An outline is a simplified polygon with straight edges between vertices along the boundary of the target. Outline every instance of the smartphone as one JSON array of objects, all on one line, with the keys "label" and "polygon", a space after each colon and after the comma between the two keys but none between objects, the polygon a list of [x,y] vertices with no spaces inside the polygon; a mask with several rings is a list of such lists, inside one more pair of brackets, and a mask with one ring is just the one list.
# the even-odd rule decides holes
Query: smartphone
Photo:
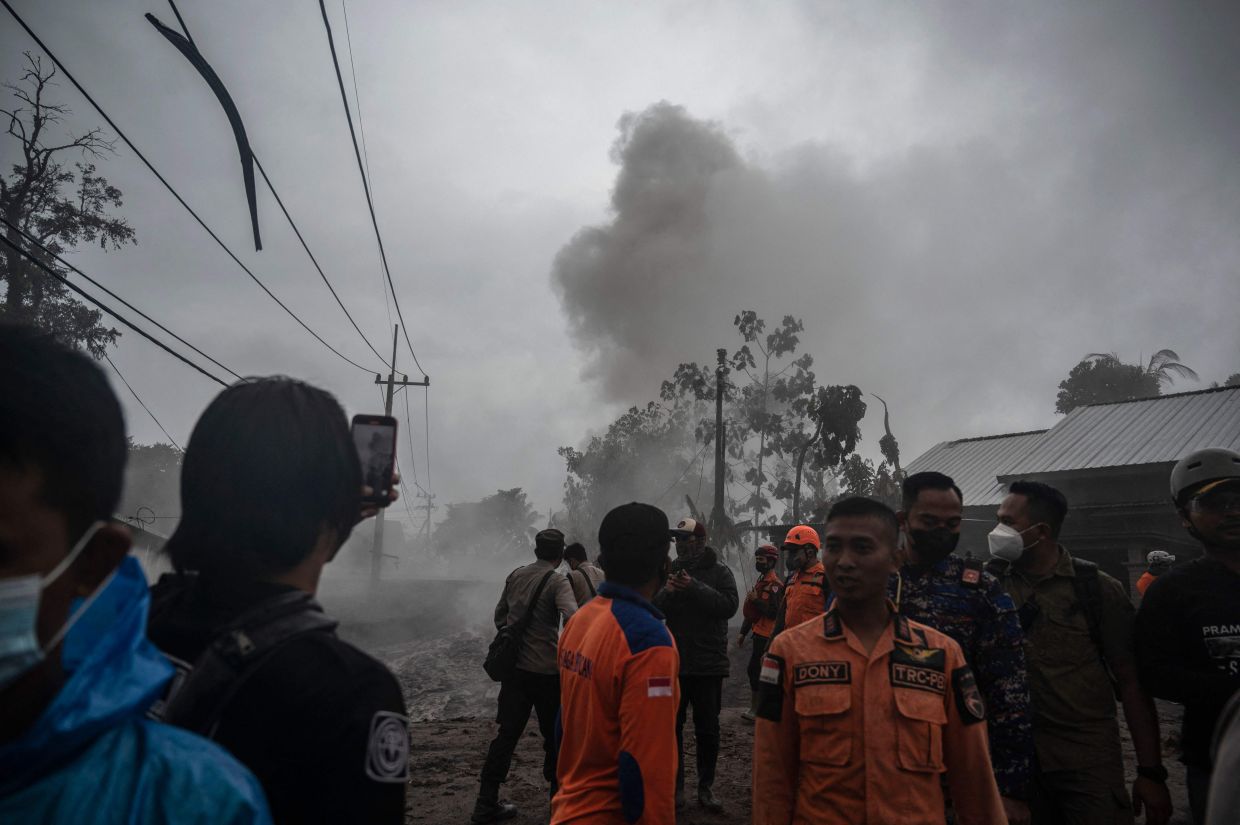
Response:
[{"label": "smartphone", "polygon": [[363,484],[371,488],[372,494],[363,498],[363,502],[385,506],[391,501],[391,481],[395,465],[397,439],[397,423],[395,418],[389,416],[360,414],[353,416],[351,430],[354,444],[358,454],[363,476]]}]

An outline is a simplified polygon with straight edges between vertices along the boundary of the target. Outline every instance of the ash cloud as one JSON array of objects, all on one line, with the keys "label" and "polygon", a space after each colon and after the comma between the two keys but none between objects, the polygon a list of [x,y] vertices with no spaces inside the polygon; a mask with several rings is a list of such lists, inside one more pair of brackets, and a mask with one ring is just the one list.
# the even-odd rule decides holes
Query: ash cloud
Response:
[{"label": "ash cloud", "polygon": [[813,353],[821,382],[854,383],[888,397],[901,440],[917,452],[944,438],[1042,426],[1053,420],[1054,387],[1085,352],[1119,350],[1128,360],[1169,345],[1209,379],[1228,375],[1240,343],[1231,308],[1240,300],[1240,245],[1233,227],[1240,221],[1240,100],[1229,90],[1240,77],[1240,15],[1223,5],[1173,15],[1161,7],[1010,6],[969,14],[931,11],[903,23],[927,53],[923,93],[947,101],[968,86],[967,100],[954,105],[977,115],[949,137],[935,135],[875,157],[812,138],[767,157],[755,157],[722,125],[665,102],[623,116],[612,159],[619,165],[609,222],[580,230],[560,251],[551,272],[574,342],[589,359],[587,374],[605,399],[633,403],[650,397],[680,360],[711,360],[715,346],[735,346],[732,314],[749,306],[772,318],[790,311],[805,319],[804,350]]}]

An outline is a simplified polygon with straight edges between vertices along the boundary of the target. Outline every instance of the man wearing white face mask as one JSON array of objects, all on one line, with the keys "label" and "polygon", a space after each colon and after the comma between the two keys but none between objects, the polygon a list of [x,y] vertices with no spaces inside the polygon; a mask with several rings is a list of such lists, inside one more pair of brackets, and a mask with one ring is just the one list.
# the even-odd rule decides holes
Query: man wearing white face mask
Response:
[{"label": "man wearing white face mask", "polygon": [[[1137,680],[1133,649],[1133,608],[1122,585],[1089,562],[1072,558],[1057,540],[1069,505],[1060,491],[1042,483],[1017,481],[998,509],[998,524],[989,537],[992,562],[988,567],[1014,600],[1025,636],[1025,651],[1034,716],[1035,772],[1030,805],[1034,825],[1112,823],[1130,823],[1143,812],[1150,825],[1164,825],[1172,811],[1161,759],[1157,710]],[[1138,758],[1138,776],[1133,785],[1131,804],[1126,790],[1115,697],[1119,697]]]},{"label": "man wearing white face mask", "polygon": [[120,409],[101,371],[87,358],[32,330],[0,323],[0,569],[0,822],[81,823],[270,823],[265,798],[255,778],[225,751],[194,735],[147,720],[145,715],[173,674],[173,668],[144,637],[148,588],[136,560],[128,556],[130,533],[108,519],[118,501],[127,449]]}]

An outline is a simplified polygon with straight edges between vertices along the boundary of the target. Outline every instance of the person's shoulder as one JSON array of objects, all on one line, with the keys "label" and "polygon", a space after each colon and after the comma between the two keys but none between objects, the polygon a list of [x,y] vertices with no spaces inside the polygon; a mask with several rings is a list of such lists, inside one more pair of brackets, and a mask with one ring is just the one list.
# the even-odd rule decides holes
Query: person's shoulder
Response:
[{"label": "person's shoulder", "polygon": [[250,679],[276,689],[274,695],[287,695],[291,703],[299,697],[306,697],[313,705],[330,696],[342,697],[352,702],[365,702],[382,709],[404,712],[403,697],[398,680],[383,663],[333,633],[317,632],[303,635],[287,641],[271,654],[270,658]]},{"label": "person's shoulder", "polygon": [[[624,599],[616,598],[610,600],[609,612],[625,639],[631,656],[653,648],[673,647],[672,637],[665,623],[644,607]],[[593,610],[602,609],[604,602],[597,600],[599,606]],[[587,607],[596,602],[592,601]]]},{"label": "person's shoulder", "polygon": [[[266,799],[260,784],[250,771],[224,748],[198,735],[176,727],[146,719],[133,719],[120,734],[137,739],[143,763],[138,768],[147,776],[141,784],[153,795],[170,800],[162,809],[176,811],[180,822],[268,822]],[[195,800],[210,799],[210,807],[197,811],[191,810]],[[244,816],[248,810],[253,816]]]}]

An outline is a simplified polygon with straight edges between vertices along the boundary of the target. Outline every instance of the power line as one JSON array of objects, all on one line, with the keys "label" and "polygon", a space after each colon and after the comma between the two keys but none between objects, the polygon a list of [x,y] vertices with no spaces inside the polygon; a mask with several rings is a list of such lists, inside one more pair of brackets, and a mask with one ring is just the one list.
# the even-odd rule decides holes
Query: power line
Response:
[{"label": "power line", "polygon": [[32,243],[58,262],[113,298],[138,315],[212,363],[239,380],[244,380],[242,376],[199,349],[104,286],[53,251],[28,232],[11,223],[0,215],[0,223],[21,234],[28,242]]},{"label": "power line", "polygon": [[[347,309],[311,250],[274,186],[256,154],[251,150],[250,154],[263,179],[298,240],[332,296],[355,330],[375,356],[386,366],[390,366],[365,335]],[[197,47],[174,1],[167,0],[187,40],[197,51]]]},{"label": "power line", "polygon": [[[372,225],[374,229],[384,271],[404,338],[415,364],[426,378],[426,373],[419,362],[408,335],[408,326],[405,322],[394,285],[378,225],[369,184],[350,110],[330,24],[325,5],[325,0],[319,0],[320,7],[339,89],[364,190]],[[0,0],[6,4],[8,0]]]},{"label": "power line", "polygon": [[[341,0],[346,33],[346,42],[349,58],[352,82],[355,94],[355,104],[357,109],[359,129],[360,133],[367,181],[371,181],[367,144],[365,134],[363,114],[351,42],[351,35],[348,21],[346,0]],[[387,289],[380,271],[380,283],[385,305],[389,326],[392,325],[391,308]]]},{"label": "power line", "polygon": [[674,487],[682,481],[688,473],[691,468],[695,465],[705,452],[706,447],[710,445],[712,440],[708,439],[703,444],[696,455],[690,461],[680,476],[667,487],[655,500],[656,503],[661,502],[666,495],[671,492]]},{"label": "power line", "polygon": [[94,99],[17,13],[7,0],[0,0],[0,3],[53,62],[139,159],[210,236],[258,286],[307,332],[342,360],[367,373],[374,373],[369,369],[348,358],[327,342],[274,294],[237,256],[185,200],[133,143]]},{"label": "power line", "polygon": [[[424,421],[425,443],[426,456],[425,467],[427,482],[427,488],[433,489],[431,478],[431,457],[429,445],[429,385],[424,388]],[[431,495],[425,489],[424,492],[428,495]]]},{"label": "power line", "polygon": [[168,432],[154,414],[138,395],[116,366],[105,351],[104,356],[105,359],[133,396],[169,440],[173,446],[180,450],[182,449],[172,436]]},{"label": "power line", "polygon": [[115,311],[81,289],[59,273],[13,242],[6,236],[0,236],[0,241],[21,254],[37,266],[88,301],[96,306],[171,355],[222,386],[227,387],[227,383],[172,349],[132,323]]},{"label": "power line", "polygon": [[408,443],[411,457],[413,477],[413,482],[416,487],[424,493],[427,491],[420,486],[417,475],[416,458],[412,436],[412,430],[410,410],[407,390],[404,393],[404,404],[406,412],[406,430]]}]

